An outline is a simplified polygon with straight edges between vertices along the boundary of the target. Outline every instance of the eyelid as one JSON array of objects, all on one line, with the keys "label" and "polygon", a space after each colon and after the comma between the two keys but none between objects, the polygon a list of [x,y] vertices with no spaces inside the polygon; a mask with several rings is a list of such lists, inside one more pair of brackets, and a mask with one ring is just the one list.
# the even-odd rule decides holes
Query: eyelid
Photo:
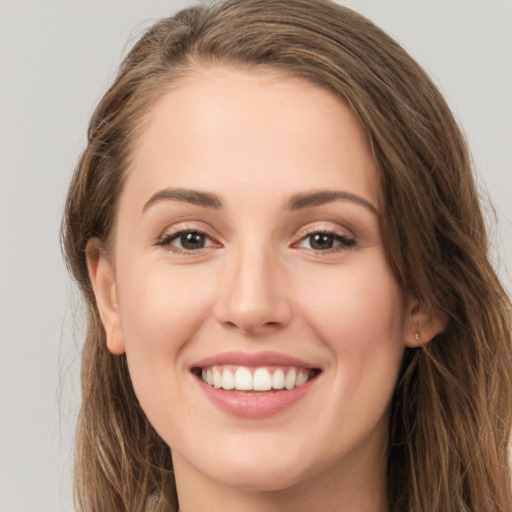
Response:
[{"label": "eyelid", "polygon": [[[206,249],[213,247],[222,247],[222,243],[218,239],[219,237],[215,234],[210,229],[203,227],[203,223],[183,222],[175,225],[166,227],[156,239],[154,243],[155,246],[160,246],[179,254],[200,254]],[[193,250],[176,247],[170,245],[170,242],[176,239],[183,233],[187,233],[188,232],[192,232],[200,234],[209,239],[212,243],[205,247]],[[200,228],[198,224],[202,225]]]},{"label": "eyelid", "polygon": [[[350,230],[329,224],[322,223],[318,224],[311,224],[301,228],[294,239],[294,241],[290,247],[304,250],[317,255],[327,255],[340,252],[351,248],[356,245],[356,237]],[[324,234],[331,235],[343,241],[330,248],[322,250],[310,248],[300,247],[300,245],[305,239],[314,234]]]},{"label": "eyelid", "polygon": [[341,237],[352,238],[356,238],[352,231],[346,228],[335,225],[328,223],[322,222],[324,223],[312,223],[305,226],[300,229],[297,233],[295,240],[298,241],[303,238],[309,235],[316,233],[327,233],[336,235]]}]

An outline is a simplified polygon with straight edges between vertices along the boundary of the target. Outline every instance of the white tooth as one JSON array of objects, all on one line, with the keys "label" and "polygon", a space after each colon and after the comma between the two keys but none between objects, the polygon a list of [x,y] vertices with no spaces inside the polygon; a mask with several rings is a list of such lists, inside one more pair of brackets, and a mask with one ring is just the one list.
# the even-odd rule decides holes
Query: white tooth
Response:
[{"label": "white tooth", "polygon": [[207,374],[206,369],[203,368],[201,372],[201,378],[203,382],[206,382],[207,376]]},{"label": "white tooth", "polygon": [[297,373],[295,369],[291,368],[288,372],[285,379],[285,385],[286,389],[290,390],[294,388],[296,384]]},{"label": "white tooth", "polygon": [[253,390],[253,382],[252,375],[248,368],[244,367],[239,367],[235,373],[235,388],[238,390]]},{"label": "white tooth", "polygon": [[272,385],[272,380],[271,376],[269,372],[266,368],[258,368],[255,372],[253,378],[253,389],[257,391],[266,391],[271,389]]},{"label": "white tooth", "polygon": [[230,390],[234,388],[235,386],[235,381],[233,373],[228,369],[223,370],[222,379],[222,388],[226,390]]},{"label": "white tooth", "polygon": [[213,386],[213,375],[211,369],[208,369],[206,375],[206,382],[211,386]]},{"label": "white tooth", "polygon": [[296,386],[300,386],[307,382],[309,373],[307,370],[301,369],[298,374],[296,381]]},{"label": "white tooth", "polygon": [[212,369],[213,377],[213,384],[215,388],[220,388],[222,385],[222,377],[219,370],[215,365]]},{"label": "white tooth", "polygon": [[278,369],[273,373],[272,378],[272,388],[275,389],[283,389],[285,385],[285,380],[283,371],[280,369]]}]

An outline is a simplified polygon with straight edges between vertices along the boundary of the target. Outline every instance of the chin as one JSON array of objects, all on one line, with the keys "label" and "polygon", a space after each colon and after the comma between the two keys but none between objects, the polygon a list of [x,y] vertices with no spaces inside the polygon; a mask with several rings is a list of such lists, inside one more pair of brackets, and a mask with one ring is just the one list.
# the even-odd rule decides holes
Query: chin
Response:
[{"label": "chin", "polygon": [[[231,441],[222,442],[218,439],[211,443],[200,445],[196,444],[196,449],[180,456],[173,450],[173,459],[176,473],[180,470],[189,473],[201,474],[209,480],[230,488],[247,491],[261,492],[283,491],[313,477],[317,472],[321,471],[322,461],[308,462],[308,454],[300,447],[301,443],[297,442],[291,443],[277,442],[274,435],[270,440],[267,435],[257,439],[244,437],[236,439],[236,434]],[[330,461],[325,461],[328,466]]]},{"label": "chin", "polygon": [[277,461],[271,461],[265,464],[260,460],[249,465],[243,464],[234,465],[229,468],[224,468],[223,472],[215,474],[215,479],[224,485],[241,490],[259,492],[270,492],[283,491],[299,484],[310,477],[305,470],[298,468],[296,464],[282,463],[276,464]]}]

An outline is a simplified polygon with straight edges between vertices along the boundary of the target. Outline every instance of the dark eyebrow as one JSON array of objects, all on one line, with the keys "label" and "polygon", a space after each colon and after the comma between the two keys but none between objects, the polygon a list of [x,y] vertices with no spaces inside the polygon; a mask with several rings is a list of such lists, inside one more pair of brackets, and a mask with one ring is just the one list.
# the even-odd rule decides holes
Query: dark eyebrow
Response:
[{"label": "dark eyebrow", "polygon": [[208,208],[218,209],[222,208],[222,202],[218,196],[214,194],[191,189],[173,188],[168,188],[159,191],[152,195],[150,199],[145,204],[142,211],[146,210],[153,204],[161,201],[168,200],[184,202]]},{"label": "dark eyebrow", "polygon": [[377,208],[365,199],[357,195],[345,191],[329,190],[323,191],[315,191],[307,193],[299,193],[292,196],[289,201],[287,207],[290,210],[298,210],[323,205],[338,200],[343,200],[350,201],[364,207],[373,213],[378,214]]}]

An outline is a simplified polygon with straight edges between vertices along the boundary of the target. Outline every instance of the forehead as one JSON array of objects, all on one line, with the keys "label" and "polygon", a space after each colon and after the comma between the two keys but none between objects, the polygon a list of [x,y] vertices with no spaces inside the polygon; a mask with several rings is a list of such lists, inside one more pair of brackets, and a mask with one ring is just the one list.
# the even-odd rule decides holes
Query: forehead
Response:
[{"label": "forehead", "polygon": [[196,70],[181,79],[154,104],[141,125],[128,177],[129,184],[140,193],[151,194],[160,186],[199,187],[223,194],[222,183],[236,183],[241,194],[246,184],[252,191],[259,186],[286,187],[291,194],[303,190],[293,190],[296,184],[298,189],[326,188],[328,178],[345,179],[345,183],[336,183],[336,187],[359,188],[353,191],[366,194],[371,202],[377,203],[376,182],[376,165],[366,136],[355,114],[333,94],[302,79],[288,76],[279,71],[266,69],[244,70],[224,67]]}]

